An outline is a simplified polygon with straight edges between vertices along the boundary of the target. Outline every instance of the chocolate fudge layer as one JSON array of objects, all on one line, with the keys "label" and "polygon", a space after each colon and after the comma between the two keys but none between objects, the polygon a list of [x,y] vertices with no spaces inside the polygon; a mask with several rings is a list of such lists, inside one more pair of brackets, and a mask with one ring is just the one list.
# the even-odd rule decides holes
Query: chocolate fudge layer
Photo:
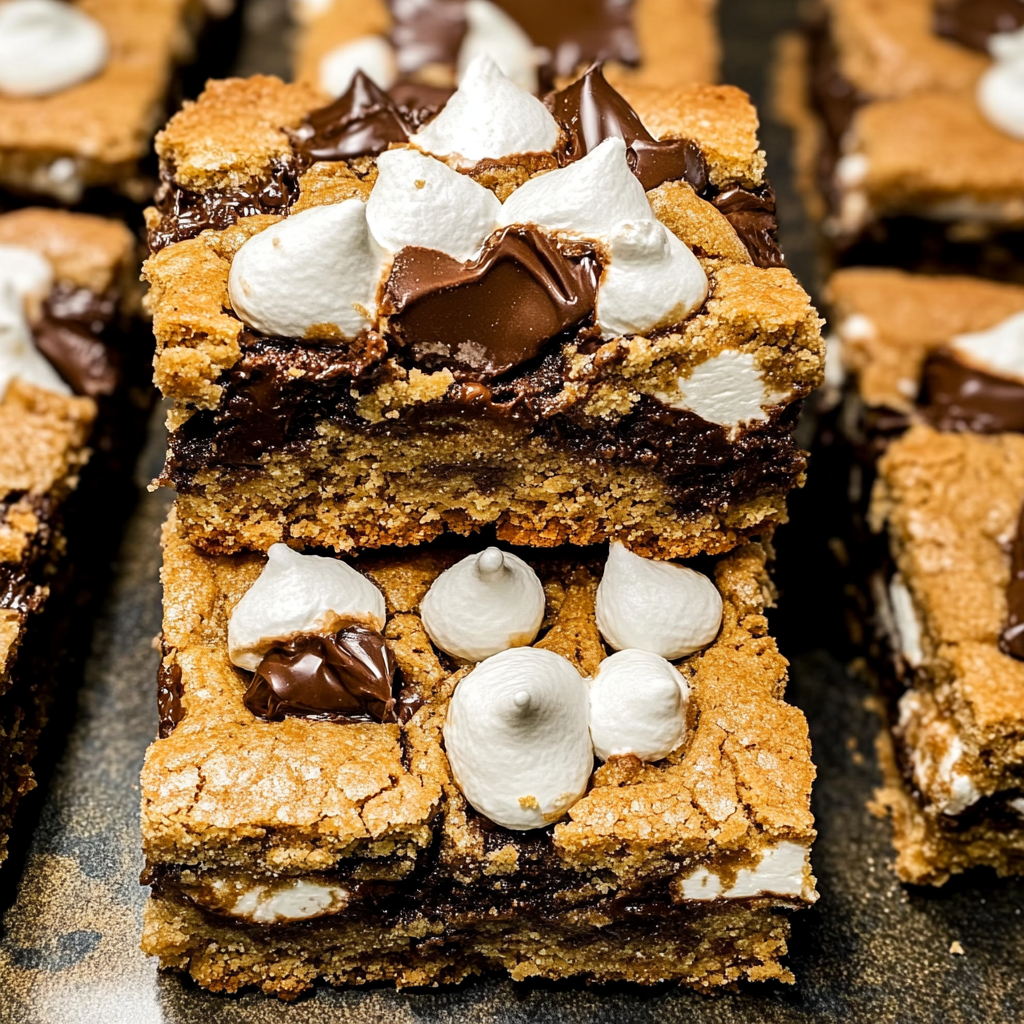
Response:
[{"label": "chocolate fudge layer", "polygon": [[[720,632],[710,645],[673,663],[688,688],[683,741],[673,752],[649,763],[634,754],[612,756],[592,773],[582,797],[545,827],[519,830],[496,825],[469,806],[449,767],[449,703],[472,668],[434,646],[418,609],[439,573],[484,545],[483,540],[445,541],[414,552],[368,552],[353,563],[384,595],[387,619],[374,649],[329,656],[351,694],[376,692],[375,680],[392,680],[374,706],[362,698],[346,712],[329,712],[327,676],[308,667],[324,656],[301,637],[265,655],[255,673],[237,668],[229,656],[228,623],[268,562],[262,554],[210,556],[196,550],[174,513],[164,530],[164,655],[160,676],[161,736],[148,751],[143,777],[142,827],[151,897],[146,910],[142,948],[211,989],[232,991],[250,985],[292,999],[321,977],[336,985],[385,980],[400,986],[450,983],[484,970],[507,970],[513,978],[582,976],[596,980],[675,981],[703,989],[745,978],[792,980],[780,962],[788,933],[787,912],[816,898],[806,854],[814,834],[808,799],[813,775],[805,720],[783,700],[787,666],[768,633],[762,609],[772,593],[762,548],[750,544],[707,564],[723,603]],[[609,654],[594,619],[601,559],[571,551],[521,551],[543,582],[545,612],[533,645],[483,661],[475,671],[514,653],[555,660],[584,687]],[[289,705],[267,704],[268,683]]]},{"label": "chocolate fudge layer", "polygon": [[605,60],[609,79],[619,85],[631,83],[665,87],[716,82],[719,62],[715,0],[577,0],[552,7],[533,0],[500,0],[495,6],[435,0],[409,8],[385,1],[330,0],[326,3],[300,3],[295,4],[300,27],[296,50],[296,78],[334,97],[341,94],[354,67],[360,66],[385,89],[400,82],[454,89],[457,66],[464,66],[467,54],[489,49],[502,56],[510,67],[519,66],[541,86],[574,76],[596,60]]},{"label": "chocolate fudge layer", "polygon": [[[320,111],[314,91],[268,78],[219,82],[172,120],[157,140],[165,182],[149,221],[153,253],[146,267],[158,346],[156,384],[175,402],[164,482],[179,491],[179,517],[193,541],[213,553],[266,548],[281,538],[343,550],[428,541],[447,530],[465,533],[494,523],[500,537],[519,544],[597,543],[615,536],[639,552],[678,555],[725,550],[785,519],[785,493],[802,481],[806,461],[790,435],[802,399],[820,380],[821,352],[817,314],[783,262],[774,237],[773,203],[756,137],[757,117],[743,93],[727,87],[628,91],[629,104],[594,70],[576,85],[547,99],[553,118],[525,92],[507,99],[550,128],[553,151],[448,163],[400,147],[414,131],[415,116],[362,76],[338,102]],[[606,160],[589,189],[620,172],[614,147],[627,143],[626,162],[647,193],[631,214],[691,268],[699,293],[686,319],[647,330],[600,319],[615,261],[603,243],[581,243],[529,226],[531,214],[493,235],[478,256],[464,263],[433,247],[392,245],[377,298],[379,319],[363,330],[313,322],[302,338],[269,331],[248,306],[264,303],[279,275],[231,292],[237,254],[269,248],[263,240],[351,199],[366,203],[367,217],[402,219],[401,202],[377,201],[378,161],[396,168],[404,158],[466,191],[467,200],[505,216],[523,189]],[[629,287],[652,290],[634,309],[647,311],[683,278],[639,270]],[[447,108],[422,129],[437,140]],[[376,300],[369,292],[347,308],[365,311]],[[622,202],[630,189],[616,185],[606,202]],[[282,290],[282,303],[292,303],[298,287]]]},{"label": "chocolate fudge layer", "polygon": [[1024,24],[1018,0],[979,4],[905,0],[881,5],[868,0],[825,0],[804,36],[786,39],[778,59],[777,99],[780,115],[795,128],[797,173],[812,216],[819,220],[838,257],[845,263],[874,262],[922,268],[952,266],[1018,279],[1024,224],[1024,136],[986,101],[991,77],[1015,65],[994,60],[988,49],[999,32],[1007,37]]}]

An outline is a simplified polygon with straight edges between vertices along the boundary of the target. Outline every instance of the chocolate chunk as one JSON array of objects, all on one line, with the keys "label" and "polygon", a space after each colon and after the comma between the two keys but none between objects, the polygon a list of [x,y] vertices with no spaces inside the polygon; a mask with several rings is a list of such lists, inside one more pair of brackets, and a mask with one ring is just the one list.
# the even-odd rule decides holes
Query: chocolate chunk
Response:
[{"label": "chocolate chunk", "polygon": [[430,65],[455,65],[459,49],[466,31],[465,0],[387,0],[393,22],[390,40],[396,52],[396,58],[400,74],[407,75]]},{"label": "chocolate chunk", "polygon": [[935,9],[933,25],[936,34],[952,39],[968,47],[988,53],[988,42],[992,34],[1014,31],[1024,25],[1024,3],[1019,0],[940,0]]},{"label": "chocolate chunk", "polygon": [[710,201],[728,220],[744,243],[757,267],[785,267],[785,260],[778,243],[774,193],[770,186],[764,186],[756,192],[737,187],[726,189]]},{"label": "chocolate chunk", "polygon": [[360,70],[355,75],[347,91],[331,104],[310,113],[294,140],[294,149],[309,162],[320,160],[334,161],[378,154],[386,151],[391,143],[407,143],[409,131],[396,103]]},{"label": "chocolate chunk", "polygon": [[937,429],[947,431],[967,431],[979,433],[1024,432],[1024,384],[976,369],[959,360],[953,352],[943,350],[932,354],[925,363],[922,401],[924,417]]},{"label": "chocolate chunk", "polygon": [[45,318],[34,328],[34,337],[37,348],[49,361],[77,395],[93,397],[114,394],[120,377],[116,356],[103,342],[79,326]]},{"label": "chocolate chunk", "polygon": [[626,144],[630,168],[647,191],[667,181],[682,179],[690,183],[699,194],[707,187],[707,166],[701,150],[693,141],[684,139],[658,141],[649,133],[632,107],[605,79],[600,65],[593,65],[583,77],[567,88],[547,97],[545,102],[563,129],[565,141],[556,155],[563,166],[581,159],[608,138],[622,138]]},{"label": "chocolate chunk", "polygon": [[355,624],[329,636],[302,635],[271,650],[260,663],[243,698],[245,706],[257,717],[279,719],[288,715],[343,722],[377,721],[396,722],[393,688],[395,662],[383,636],[375,630]]},{"label": "chocolate chunk", "polygon": [[1000,649],[1005,653],[1020,660],[1024,660],[1024,510],[1022,510],[1016,533],[1011,550],[1011,574],[1006,589],[1006,595],[1008,610],[1007,622],[1000,636]]},{"label": "chocolate chunk", "polygon": [[177,664],[165,665],[162,660],[158,670],[158,685],[157,698],[159,717],[159,738],[165,738],[171,734],[176,726],[183,718],[185,713],[181,701],[183,693],[181,667]]},{"label": "chocolate chunk", "polygon": [[449,368],[459,376],[494,377],[537,357],[546,342],[584,319],[594,308],[600,268],[591,252],[566,257],[546,236],[531,228],[509,227],[487,246],[476,261],[464,264],[439,251],[410,246],[397,254],[381,307],[389,317],[389,330],[415,366],[431,370]]}]

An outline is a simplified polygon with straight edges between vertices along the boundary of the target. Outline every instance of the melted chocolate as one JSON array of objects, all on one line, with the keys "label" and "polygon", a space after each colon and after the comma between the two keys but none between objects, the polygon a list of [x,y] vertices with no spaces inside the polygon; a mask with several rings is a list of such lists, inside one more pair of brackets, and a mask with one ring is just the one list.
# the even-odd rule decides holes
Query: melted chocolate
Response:
[{"label": "melted chocolate", "polygon": [[149,245],[153,253],[174,242],[194,237],[207,228],[223,230],[242,218],[262,214],[280,214],[285,212],[298,195],[296,166],[292,160],[276,160],[265,180],[252,181],[249,185],[215,192],[195,192],[178,185],[173,181],[173,168],[161,167],[161,181],[154,198],[154,204],[161,220],[147,232]]},{"label": "melted chocolate", "polygon": [[395,51],[400,74],[407,75],[431,65],[454,66],[466,29],[465,0],[388,0],[393,22],[390,39]]},{"label": "melted chocolate", "polygon": [[276,720],[288,715],[342,722],[396,722],[393,688],[395,662],[383,636],[379,632],[361,625],[351,625],[330,636],[303,635],[273,649],[262,659],[243,698],[246,707],[257,717]]},{"label": "melted chocolate", "polygon": [[632,107],[605,79],[600,65],[595,65],[581,78],[567,88],[548,97],[545,102],[563,129],[565,141],[556,155],[562,166],[580,160],[607,138],[621,138],[626,144],[630,168],[647,191],[667,181],[682,179],[688,181],[699,194],[707,187],[707,167],[701,150],[693,141],[683,139],[658,141],[649,133]]},{"label": "melted chocolate", "polygon": [[946,431],[966,431],[978,433],[1024,432],[1024,384],[975,369],[960,361],[951,351],[939,351],[929,356],[924,367],[922,404],[924,416],[936,429]]},{"label": "melted chocolate", "polygon": [[392,143],[406,144],[409,130],[397,104],[361,71],[357,72],[348,90],[334,102],[309,114],[303,127],[297,132],[293,143],[296,151],[307,162],[322,160],[334,161],[376,155],[387,150]]},{"label": "melted chocolate", "polygon": [[454,89],[428,85],[414,82],[399,82],[387,92],[399,109],[403,119],[411,131],[416,131],[438,114],[454,93]]},{"label": "melted chocolate", "polygon": [[389,316],[389,329],[413,364],[429,370],[449,368],[458,375],[491,378],[536,358],[547,341],[583,320],[594,308],[600,267],[592,253],[568,258],[542,234],[530,228],[506,228],[473,263],[464,264],[437,250],[407,247],[398,254],[385,289],[382,311]]},{"label": "melted chocolate", "polygon": [[1005,653],[1019,660],[1024,660],[1024,509],[1022,511],[1011,549],[1011,574],[1006,589],[1008,612],[1006,624],[1000,635],[1000,649]]},{"label": "melted chocolate", "polygon": [[767,184],[756,192],[737,187],[727,189],[714,197],[711,202],[726,218],[734,228],[758,267],[785,267],[786,263],[778,243],[774,192]]},{"label": "melted chocolate", "polygon": [[936,34],[952,39],[968,47],[987,53],[989,38],[995,33],[1012,32],[1024,25],[1024,2],[1020,0],[943,0],[936,5],[933,24]]},{"label": "melted chocolate", "polygon": [[21,510],[27,506],[36,517],[37,527],[29,537],[17,561],[0,562],[0,609],[12,611],[24,618],[40,609],[46,601],[48,592],[46,581],[51,558],[57,558],[54,541],[58,514],[54,501],[47,495],[31,496],[24,493],[12,492],[0,504],[0,523],[5,523],[10,512],[16,506]]},{"label": "melted chocolate", "polygon": [[171,734],[176,726],[184,718],[184,711],[181,701],[183,692],[181,667],[177,664],[166,666],[162,660],[158,670],[157,698],[159,717],[159,738],[165,738]]}]

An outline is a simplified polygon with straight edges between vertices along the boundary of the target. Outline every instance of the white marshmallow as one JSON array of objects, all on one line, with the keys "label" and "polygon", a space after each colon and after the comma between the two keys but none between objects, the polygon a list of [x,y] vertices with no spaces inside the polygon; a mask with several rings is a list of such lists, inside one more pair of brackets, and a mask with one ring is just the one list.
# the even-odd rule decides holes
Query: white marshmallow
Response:
[{"label": "white marshmallow", "polygon": [[370,229],[377,242],[393,254],[408,246],[418,246],[439,250],[461,261],[468,261],[478,254],[485,240],[495,229],[501,205],[493,193],[467,176],[459,173],[440,161],[411,149],[396,149],[381,153],[377,159],[378,177],[367,203],[366,214]]},{"label": "white marshmallow", "polygon": [[889,585],[889,600],[901,653],[911,668],[917,668],[923,661],[923,652],[921,644],[921,628],[911,595],[900,575],[896,574],[892,578]]},{"label": "white marshmallow", "polygon": [[482,552],[463,559],[440,575],[434,582],[423,599],[420,610],[424,627],[435,645],[450,655],[469,661],[477,662],[509,648],[530,644],[536,636],[543,620],[546,601],[542,584],[533,569],[516,555],[491,547]]},{"label": "white marshmallow", "polygon": [[752,868],[741,868],[729,889],[723,891],[721,877],[702,866],[680,880],[685,900],[742,899],[770,894],[778,896],[799,896],[812,901],[818,897],[809,883],[809,848],[790,841],[782,841],[777,846],[765,848],[759,862]]},{"label": "white marshmallow", "polygon": [[966,362],[976,368],[993,375],[1011,379],[1024,384],[1024,311],[1009,317],[988,330],[954,336],[950,348]]},{"label": "white marshmallow", "polygon": [[24,304],[27,317],[33,321],[38,319],[43,301],[47,298],[53,288],[54,280],[52,265],[43,255],[32,249],[23,246],[0,244],[0,281],[8,281]]},{"label": "white marshmallow", "polygon": [[743,423],[766,420],[768,416],[765,406],[786,400],[787,396],[767,391],[760,368],[756,366],[754,353],[726,350],[694,367],[689,377],[678,379],[678,395],[657,394],[658,398],[673,408],[689,410],[708,421],[732,428],[734,433]]},{"label": "white marshmallow", "polygon": [[338,204],[314,207],[284,219],[247,240],[234,257],[229,274],[229,295],[236,314],[248,325],[265,334],[288,337],[306,337],[315,325],[330,325],[346,338],[355,337],[375,321],[377,293],[386,257],[367,231],[366,208],[360,199],[350,199]]},{"label": "white marshmallow", "polygon": [[25,303],[11,281],[0,276],[0,399],[5,394],[12,379],[16,378],[63,395],[71,395],[71,390],[50,363],[36,348],[28,321],[25,314]]},{"label": "white marshmallow", "polygon": [[590,687],[590,730],[595,753],[603,761],[614,755],[633,754],[645,761],[657,761],[678,748],[686,735],[686,703],[689,688],[680,673],[664,658],[640,649],[621,650],[602,661]]},{"label": "white marshmallow", "polygon": [[57,0],[11,0],[0,4],[0,94],[19,96],[42,96],[59,91],[93,77],[105,67],[109,50],[107,35],[102,25],[75,5]]},{"label": "white marshmallow", "polygon": [[319,81],[322,90],[330,96],[340,97],[347,91],[357,71],[363,71],[381,90],[388,90],[398,79],[398,70],[394,52],[389,42],[379,35],[366,35],[328,51],[322,58],[319,67]]},{"label": "white marshmallow", "polygon": [[995,63],[981,75],[977,87],[977,103],[984,117],[998,129],[1016,138],[1024,138],[1024,26],[1015,31],[995,34],[989,39],[989,48]]},{"label": "white marshmallow", "polygon": [[269,884],[256,886],[242,893],[229,911],[233,916],[260,923],[267,924],[283,921],[307,920],[344,909],[350,901],[349,891],[341,887],[329,885],[300,878],[282,880]]},{"label": "white marshmallow", "polygon": [[530,179],[512,193],[501,207],[500,225],[531,224],[551,232],[559,232],[572,237],[608,242],[627,225],[650,221],[654,216],[641,184],[628,167],[625,143],[619,137],[604,141],[582,159],[565,167]]},{"label": "white marshmallow", "polygon": [[596,623],[604,639],[616,650],[638,648],[671,660],[685,656],[710,644],[717,635],[722,620],[722,599],[714,583],[701,573],[673,563],[644,558],[631,552],[620,543],[612,543],[596,597]]},{"label": "white marshmallow", "polygon": [[[457,57],[457,71],[460,85],[470,72],[474,61],[483,56],[494,62],[504,75],[520,89],[531,94],[538,92],[537,66],[539,62],[538,51],[529,36],[514,19],[489,0],[468,0],[465,7],[467,29]],[[526,152],[532,150],[519,150],[515,152]]]},{"label": "white marshmallow", "polygon": [[561,131],[547,108],[535,97],[512,83],[488,56],[479,56],[470,64],[457,90],[438,115],[410,139],[411,144],[424,151],[440,157],[455,157],[460,164],[471,165],[485,159],[499,159],[516,154],[553,151]]},{"label": "white marshmallow", "polygon": [[708,292],[707,277],[697,258],[672,232],[655,218],[625,225],[611,240],[611,259],[603,274],[597,297],[596,318],[603,338],[640,333],[682,321],[703,304]]},{"label": "white marshmallow", "polygon": [[297,553],[281,542],[269,548],[267,563],[259,577],[234,608],[228,623],[228,647],[230,660],[241,668],[254,672],[270,648],[299,635],[332,633],[347,624],[360,623],[380,631],[384,628],[386,611],[383,595],[369,579],[339,559]]},{"label": "white marshmallow", "polygon": [[588,689],[585,681],[567,660],[550,651],[530,646],[509,649],[483,661],[458,684],[452,697],[443,730],[446,751],[457,783],[469,803],[480,813],[501,826],[519,830],[542,827],[560,818],[585,792],[594,763],[588,720]]}]

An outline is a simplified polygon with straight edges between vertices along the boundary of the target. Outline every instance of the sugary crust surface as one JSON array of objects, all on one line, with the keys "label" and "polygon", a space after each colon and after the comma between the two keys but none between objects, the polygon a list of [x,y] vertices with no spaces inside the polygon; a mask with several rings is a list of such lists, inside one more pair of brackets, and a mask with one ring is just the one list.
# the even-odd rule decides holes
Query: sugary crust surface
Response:
[{"label": "sugary crust surface", "polygon": [[[443,856],[465,882],[493,871],[480,825],[454,786],[439,739],[448,698],[462,673],[443,669],[415,611],[431,580],[457,556],[429,550],[400,555],[377,552],[358,563],[384,591],[388,606],[387,636],[404,678],[427,702],[401,730],[394,726],[321,723],[295,717],[271,724],[257,721],[241,704],[246,682],[226,657],[226,625],[231,609],[262,568],[262,555],[205,557],[189,545],[172,515],[164,531],[165,661],[182,667],[184,716],[171,735],[151,746],[143,773],[143,839],[147,858],[154,864],[231,864],[292,874],[329,869],[349,857],[401,859],[432,842],[432,821],[443,810]],[[762,608],[771,592],[762,548],[750,544],[719,560],[715,576],[725,604],[722,632],[710,648],[679,663],[690,684],[695,732],[686,748],[657,764],[606,765],[595,773],[590,791],[554,829],[554,847],[562,867],[607,872],[621,885],[678,874],[680,860],[744,856],[783,839],[808,845],[814,834],[808,799],[814,775],[804,715],[783,702],[787,666],[768,633]],[[590,672],[605,654],[593,617],[594,575],[579,561],[575,570],[559,565],[548,579],[548,631],[540,642]]]},{"label": "sugary crust surface", "polygon": [[859,396],[868,406],[883,406],[900,411],[912,410],[925,359],[932,352],[948,344],[955,335],[989,329],[1014,314],[1024,311],[1024,287],[963,276],[928,276],[884,268],[852,268],[836,272],[827,283],[827,295],[842,344],[842,359],[846,370],[855,376]]},{"label": "sugary crust surface", "polygon": [[[607,77],[617,86],[632,83],[666,86],[712,83],[717,79],[720,54],[715,18],[716,0],[633,0],[633,20],[642,56],[641,67],[634,69],[615,64],[606,66]],[[331,0],[314,11],[297,4],[301,26],[295,48],[295,77],[317,89],[320,62],[329,51],[366,35],[387,35],[391,26],[390,14],[383,0]]]},{"label": "sugary crust surface", "polygon": [[0,244],[18,245],[30,248],[45,256],[52,265],[56,281],[87,289],[100,296],[114,284],[133,259],[135,244],[132,234],[125,224],[108,218],[37,207],[18,210],[0,215]]}]

